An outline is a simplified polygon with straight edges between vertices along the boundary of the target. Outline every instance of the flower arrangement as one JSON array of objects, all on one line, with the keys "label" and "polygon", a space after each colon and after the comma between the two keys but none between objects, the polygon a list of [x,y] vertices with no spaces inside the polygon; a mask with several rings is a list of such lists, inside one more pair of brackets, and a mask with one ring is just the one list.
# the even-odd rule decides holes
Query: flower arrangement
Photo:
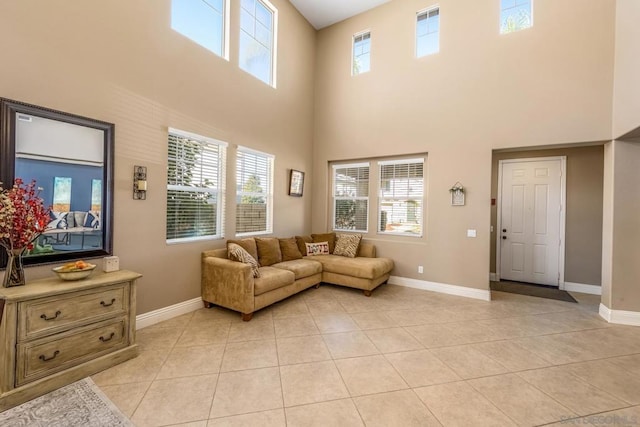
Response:
[{"label": "flower arrangement", "polygon": [[16,178],[13,187],[7,190],[2,189],[0,193],[0,244],[8,251],[27,249],[33,249],[33,240],[43,232],[49,220],[49,208],[45,207],[43,199],[39,197],[41,189],[36,187],[35,181],[25,185],[22,179]]},{"label": "flower arrangement", "polygon": [[41,189],[36,187],[35,181],[25,185],[22,179],[16,178],[13,187],[9,189],[5,189],[0,186],[0,244],[7,252],[9,259],[5,273],[4,286],[24,284],[24,274],[22,270],[21,257],[26,250],[31,250],[35,239],[44,231],[49,220],[50,209],[44,206],[44,200],[39,196]]}]

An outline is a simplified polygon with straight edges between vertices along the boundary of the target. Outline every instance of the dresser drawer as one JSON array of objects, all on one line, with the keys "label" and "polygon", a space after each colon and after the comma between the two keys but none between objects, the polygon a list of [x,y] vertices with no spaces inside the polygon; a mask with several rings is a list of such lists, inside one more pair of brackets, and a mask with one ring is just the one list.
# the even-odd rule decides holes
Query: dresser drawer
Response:
[{"label": "dresser drawer", "polygon": [[71,367],[128,345],[127,328],[127,320],[124,316],[115,320],[107,321],[25,343],[18,344],[17,353],[17,359],[18,363],[16,377],[16,386],[18,386]]},{"label": "dresser drawer", "polygon": [[64,295],[21,302],[18,309],[20,318],[19,341],[38,337],[62,331],[77,326],[124,314],[128,308],[128,301],[129,283],[121,283],[111,287],[71,293]]}]

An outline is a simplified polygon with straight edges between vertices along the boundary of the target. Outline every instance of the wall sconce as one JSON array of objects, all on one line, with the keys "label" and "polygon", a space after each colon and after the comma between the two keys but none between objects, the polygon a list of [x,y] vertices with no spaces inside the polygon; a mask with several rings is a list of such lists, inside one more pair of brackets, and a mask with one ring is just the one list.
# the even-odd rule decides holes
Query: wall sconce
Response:
[{"label": "wall sconce", "polygon": [[147,168],[143,166],[134,166],[133,181],[133,200],[146,200],[147,182]]}]

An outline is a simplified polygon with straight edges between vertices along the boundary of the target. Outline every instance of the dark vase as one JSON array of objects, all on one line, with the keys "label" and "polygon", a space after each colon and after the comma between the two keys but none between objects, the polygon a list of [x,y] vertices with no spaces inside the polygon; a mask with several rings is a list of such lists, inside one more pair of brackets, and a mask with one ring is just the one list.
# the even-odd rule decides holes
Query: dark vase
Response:
[{"label": "dark vase", "polygon": [[21,286],[25,285],[25,277],[23,265],[23,255],[26,249],[16,249],[12,251],[7,251],[8,257],[3,283],[3,287],[7,288],[8,287]]}]

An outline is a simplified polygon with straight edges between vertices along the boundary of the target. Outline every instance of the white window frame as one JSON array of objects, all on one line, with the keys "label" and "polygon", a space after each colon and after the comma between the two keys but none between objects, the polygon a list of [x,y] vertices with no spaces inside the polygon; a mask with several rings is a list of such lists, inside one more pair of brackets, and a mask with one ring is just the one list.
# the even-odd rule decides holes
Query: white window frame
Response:
[{"label": "white window frame", "polygon": [[[229,50],[230,28],[230,0],[223,0],[222,21],[223,28],[222,29],[222,51],[220,55],[212,51],[215,55],[229,61]],[[173,29],[178,33],[208,50],[208,49],[195,40],[177,30]],[[205,3],[210,6],[206,0],[200,0]]]},{"label": "white window frame", "polygon": [[[186,138],[205,144],[213,145],[217,145],[219,149],[218,166],[218,188],[212,191],[201,187],[192,187],[167,184],[167,190],[209,193],[217,195],[216,235],[212,235],[192,237],[166,239],[166,244],[173,244],[193,242],[205,240],[214,240],[224,238],[224,228],[226,189],[226,153],[228,145],[226,142],[197,134],[173,128],[168,128],[167,139],[167,145],[170,135]],[[168,219],[166,216],[165,221],[165,226]]]},{"label": "white window frame", "polygon": [[[378,160],[378,170],[377,183],[376,185],[378,197],[377,196],[378,221],[376,225],[376,233],[382,235],[396,235],[408,237],[416,237],[421,238],[424,234],[425,184],[425,176],[424,172],[426,163],[426,159],[423,157],[418,158],[408,158],[389,160]],[[389,165],[395,165],[398,164],[423,164],[423,175],[422,179],[423,183],[422,195],[420,198],[421,203],[420,208],[422,211],[420,215],[420,233],[418,234],[399,232],[380,231],[379,228],[381,221],[382,211],[381,206],[383,198],[382,196],[381,175],[382,166]],[[383,199],[395,199],[392,197],[387,197]]]},{"label": "white window frame", "polygon": [[[427,23],[429,19],[429,13],[435,10],[438,10],[438,19],[440,20],[441,16],[440,8],[439,4],[437,4],[421,10],[416,13],[415,38],[415,54],[416,58],[423,58],[440,52],[440,34],[441,22],[439,21],[440,25],[438,27],[438,51],[430,53],[420,56],[418,56],[418,38],[419,40],[418,32],[418,28],[419,18],[423,15],[427,15]],[[433,33],[427,33],[426,36],[427,36]]]},{"label": "white window frame", "polygon": [[[278,36],[278,10],[272,3],[267,0],[256,0],[254,1],[259,2],[272,12],[273,23],[272,24],[272,38],[271,36],[272,43],[270,49],[271,57],[270,78],[270,82],[265,82],[248,71],[243,69],[239,63],[239,68],[250,75],[251,75],[260,81],[267,84],[275,89],[277,86],[277,58]],[[238,41],[238,52],[239,56],[238,60],[240,64],[240,57],[242,53],[240,50],[240,44]],[[243,31],[243,30],[239,24],[238,34]],[[241,4],[239,8],[242,8]],[[252,35],[251,37],[255,39]]]},{"label": "white window frame", "polygon": [[[368,73],[372,69],[371,65],[372,39],[371,30],[367,29],[357,33],[352,36],[351,45],[351,73],[352,77]],[[356,38],[369,34],[369,45],[370,43],[369,54],[370,57],[369,62],[369,69],[366,71],[362,71],[355,74],[355,48]]]},{"label": "white window frame", "polygon": [[502,25],[502,12],[511,8],[502,9],[502,0],[498,0],[500,3],[499,8],[498,23],[499,33],[502,35],[509,34],[513,33],[532,28],[534,25],[534,0],[530,0],[530,17],[531,21],[529,26],[524,28],[519,29],[514,31],[503,32]]},{"label": "white window frame", "polygon": [[[273,234],[273,209],[274,179],[275,159],[274,155],[242,146],[238,146],[237,152],[239,152],[266,157],[268,165],[268,179],[266,191],[260,194],[265,197],[266,203],[266,230],[251,232],[244,232],[238,233],[236,229],[236,236],[239,237],[264,235]],[[245,194],[237,184],[237,175],[239,171],[239,156],[236,156],[236,198]]]},{"label": "white window frame", "polygon": [[[370,162],[358,162],[360,163],[332,164],[332,179],[331,183],[332,189],[332,221],[331,228],[333,231],[357,233],[368,233],[369,220],[370,216],[370,205],[371,183],[371,166]],[[367,196],[347,197],[336,197],[336,169],[355,168],[365,167],[369,168],[369,173],[368,192]],[[367,205],[366,228],[363,230],[355,229],[341,229],[336,227],[336,200],[367,200]]]}]

